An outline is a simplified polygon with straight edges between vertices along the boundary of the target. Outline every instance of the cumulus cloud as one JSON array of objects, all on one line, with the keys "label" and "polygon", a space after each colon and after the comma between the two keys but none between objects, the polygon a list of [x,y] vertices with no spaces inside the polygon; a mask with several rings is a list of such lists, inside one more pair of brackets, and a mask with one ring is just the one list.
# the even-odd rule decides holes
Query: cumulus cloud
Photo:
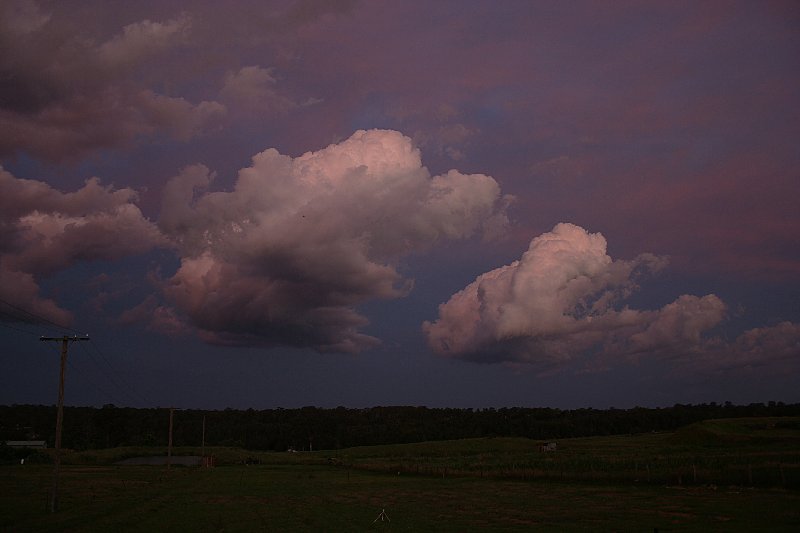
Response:
[{"label": "cumulus cloud", "polygon": [[600,233],[593,234],[575,225],[562,223],[549,232],[534,238],[520,260],[482,275],[440,307],[438,321],[423,323],[423,330],[432,349],[441,355],[483,362],[514,362],[531,364],[544,369],[557,368],[581,357],[591,350],[628,356],[644,351],[697,344],[702,333],[718,324],[724,316],[725,305],[714,295],[703,297],[685,296],[657,311],[639,311],[620,305],[637,287],[641,276],[661,269],[667,260],[650,254],[642,254],[631,261],[613,260],[606,254],[607,242]]},{"label": "cumulus cloud", "polygon": [[157,227],[145,218],[135,203],[136,193],[129,189],[117,189],[101,185],[97,178],[89,179],[81,189],[68,193],[59,192],[42,181],[18,179],[0,167],[0,298],[10,303],[30,310],[54,322],[67,322],[70,317],[68,312],[58,307],[54,302],[39,295],[39,279],[81,261],[112,260],[145,251],[166,242]]},{"label": "cumulus cloud", "polygon": [[423,323],[423,331],[432,350],[439,355],[484,363],[516,363],[529,365],[545,372],[563,369],[572,364],[584,365],[586,369],[604,368],[619,362],[651,358],[670,360],[679,368],[708,370],[761,365],[771,362],[800,363],[800,326],[787,322],[775,326],[748,330],[731,343],[710,333],[726,319],[727,305],[713,293],[705,296],[683,295],[657,310],[633,310],[624,303],[645,275],[665,267],[666,259],[644,253],[630,261],[613,259],[606,254],[607,242],[600,233],[590,233],[574,224],[560,223],[551,231],[534,238],[520,260],[483,274],[440,306],[438,320]]},{"label": "cumulus cloud", "polygon": [[359,352],[378,341],[358,331],[368,322],[354,307],[375,298],[396,298],[406,294],[412,284],[397,271],[396,261],[414,251],[422,250],[443,239],[461,239],[494,232],[506,222],[505,203],[495,179],[481,174],[465,175],[455,170],[433,177],[422,164],[420,154],[408,138],[395,131],[359,131],[341,143],[293,158],[269,149],[254,156],[251,166],[241,170],[232,192],[206,192],[214,176],[203,166],[188,167],[166,185],[159,226],[173,240],[181,253],[181,267],[164,285],[164,294],[211,342],[267,345],[278,344],[311,347],[320,351]]}]

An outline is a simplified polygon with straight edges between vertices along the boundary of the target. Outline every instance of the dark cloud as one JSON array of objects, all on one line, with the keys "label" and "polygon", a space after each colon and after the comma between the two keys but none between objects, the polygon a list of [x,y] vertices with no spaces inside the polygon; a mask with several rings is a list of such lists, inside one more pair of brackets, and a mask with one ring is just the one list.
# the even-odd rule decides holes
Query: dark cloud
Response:
[{"label": "dark cloud", "polygon": [[166,242],[156,226],[145,218],[135,204],[136,193],[130,189],[116,189],[103,185],[95,178],[88,180],[81,189],[65,194],[40,181],[19,179],[0,167],[0,272],[2,279],[0,286],[0,299],[30,310],[50,320],[63,323],[69,321],[69,313],[59,308],[54,302],[39,295],[38,280],[82,261],[117,260],[130,255],[145,252]]},{"label": "dark cloud", "polygon": [[0,118],[0,155],[7,156],[23,152],[54,161],[79,158],[98,149],[118,147],[133,142],[137,137],[163,133],[180,140],[186,140],[216,127],[226,111],[223,105],[213,101],[190,102],[184,97],[159,94],[135,73],[152,61],[188,45],[192,27],[192,20],[186,14],[162,22],[146,20],[126,25],[110,39],[99,42],[94,34],[70,33],[71,23],[61,17],[52,17],[31,1],[11,1],[0,8]]},{"label": "dark cloud", "polygon": [[357,331],[368,322],[353,306],[375,299],[397,298],[410,290],[410,280],[404,280],[395,265],[398,259],[443,240],[496,235],[506,225],[505,203],[496,180],[481,174],[463,175],[456,171],[432,177],[422,165],[419,152],[407,137],[393,131],[359,131],[343,142],[292,159],[271,148],[255,156],[250,167],[241,170],[232,192],[200,192],[208,187],[213,177],[204,166],[189,167],[166,185],[160,227],[175,242],[181,255],[181,265],[175,275],[164,282],[164,295],[202,331],[207,340],[218,343],[309,346],[322,351],[358,352],[378,341]]}]

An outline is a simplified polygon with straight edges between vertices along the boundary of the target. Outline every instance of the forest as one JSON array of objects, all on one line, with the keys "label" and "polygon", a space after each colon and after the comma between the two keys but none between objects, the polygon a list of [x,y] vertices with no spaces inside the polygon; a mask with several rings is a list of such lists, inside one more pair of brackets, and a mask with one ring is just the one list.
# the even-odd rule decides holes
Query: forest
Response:
[{"label": "forest", "polygon": [[[693,405],[676,404],[672,407],[617,409],[497,408],[470,409],[403,406],[372,407],[363,409],[339,407],[330,409],[313,407],[291,409],[241,410],[173,410],[173,445],[178,446],[231,446],[254,450],[332,450],[351,447],[486,437],[520,437],[544,440],[566,438],[671,431],[691,423],[709,419],[749,417],[800,416],[800,405],[776,402],[735,405],[728,402]],[[124,446],[167,446],[170,409],[117,407],[109,404],[102,407],[65,407],[62,447],[78,450],[100,449]],[[8,440],[43,440],[52,448],[55,433],[56,407],[39,405],[0,406],[0,447]]]}]

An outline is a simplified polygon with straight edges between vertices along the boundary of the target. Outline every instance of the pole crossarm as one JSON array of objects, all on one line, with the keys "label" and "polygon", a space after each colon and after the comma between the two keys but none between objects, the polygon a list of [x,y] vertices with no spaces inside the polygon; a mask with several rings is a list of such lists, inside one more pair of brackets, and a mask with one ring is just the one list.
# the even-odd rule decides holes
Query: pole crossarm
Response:
[{"label": "pole crossarm", "polygon": [[59,337],[49,337],[41,336],[39,341],[60,341],[64,342],[64,341],[68,342],[79,341],[89,341],[90,339],[88,334],[84,336],[75,335],[71,336],[66,335]]}]

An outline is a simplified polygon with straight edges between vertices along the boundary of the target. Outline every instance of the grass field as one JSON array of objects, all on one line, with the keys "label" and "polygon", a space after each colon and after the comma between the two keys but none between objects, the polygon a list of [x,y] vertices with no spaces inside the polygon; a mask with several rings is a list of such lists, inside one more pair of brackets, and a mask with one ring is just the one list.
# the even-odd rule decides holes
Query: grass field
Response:
[{"label": "grass field", "polygon": [[[0,531],[359,531],[372,530],[427,531],[522,530],[551,531],[800,531],[800,492],[795,481],[800,457],[798,419],[745,419],[741,421],[710,421],[673,433],[560,440],[557,452],[540,453],[533,441],[522,439],[486,439],[356,448],[336,452],[290,453],[263,453],[224,449],[214,450],[222,465],[212,469],[114,466],[111,461],[143,450],[121,449],[67,454],[62,471],[60,509],[55,515],[46,511],[52,470],[48,465],[11,465],[0,467]],[[713,478],[735,477],[734,483],[714,483]],[[384,509],[391,521],[374,521]],[[235,464],[247,459],[261,461],[256,465]],[[188,448],[176,453],[196,453]]]}]

